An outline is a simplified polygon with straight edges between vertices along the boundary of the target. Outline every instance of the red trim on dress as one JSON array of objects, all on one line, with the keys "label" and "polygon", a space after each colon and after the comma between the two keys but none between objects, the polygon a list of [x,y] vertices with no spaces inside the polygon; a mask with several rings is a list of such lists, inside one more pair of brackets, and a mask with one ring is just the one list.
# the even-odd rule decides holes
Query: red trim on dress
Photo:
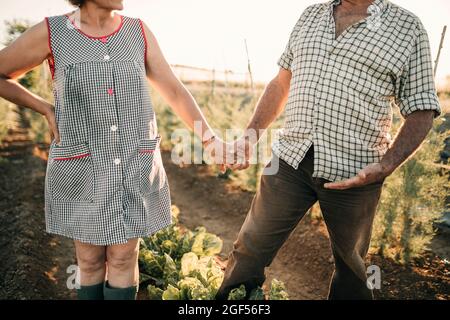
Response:
[{"label": "red trim on dress", "polygon": [[49,64],[49,68],[51,73],[52,79],[54,79],[55,67],[55,62],[52,48],[51,41],[51,37],[50,26],[49,22],[48,17],[45,17],[48,33],[48,44],[50,51],[51,56],[47,59]]},{"label": "red trim on dress", "polygon": [[68,14],[64,14],[67,18],[72,24],[76,30],[85,36],[92,39],[100,40],[105,39],[111,36],[116,33],[122,28],[124,21],[123,16],[119,14],[116,14],[120,16],[121,21],[118,27],[111,33],[107,35],[101,36],[93,36],[89,35],[81,30],[75,23],[75,21],[71,20]]},{"label": "red trim on dress", "polygon": [[148,44],[147,36],[146,35],[142,20],[140,19],[139,18],[139,22],[141,29],[145,44],[144,55],[145,55],[144,58],[145,63],[147,66],[147,60]]},{"label": "red trim on dress", "polygon": [[156,151],[154,150],[139,150],[140,153],[153,153]]},{"label": "red trim on dress", "polygon": [[68,160],[80,158],[86,157],[90,155],[89,153],[84,153],[86,154],[82,154],[77,156],[68,157],[54,158],[54,160]]}]

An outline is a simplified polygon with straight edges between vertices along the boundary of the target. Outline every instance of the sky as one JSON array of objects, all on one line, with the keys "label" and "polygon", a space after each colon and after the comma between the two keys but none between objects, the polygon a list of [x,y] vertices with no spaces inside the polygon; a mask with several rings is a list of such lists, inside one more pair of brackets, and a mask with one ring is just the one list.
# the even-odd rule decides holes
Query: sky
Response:
[{"label": "sky", "polygon": [[[259,81],[269,81],[276,73],[278,68],[276,63],[286,44],[290,33],[299,16],[308,5],[325,1],[317,0],[145,0],[124,0],[125,9],[121,14],[141,18],[155,34],[168,61],[172,64],[182,64],[219,70],[229,69],[238,72],[245,72],[247,68],[247,57],[244,38],[247,42],[251,64],[255,79]],[[4,35],[5,30],[3,21],[13,18],[27,19],[35,23],[40,21],[46,16],[62,14],[74,9],[64,0],[0,0],[0,35]],[[393,2],[411,11],[420,17],[428,32],[432,49],[433,61],[436,56],[441,36],[443,25],[450,25],[450,0],[393,0]],[[450,74],[450,30],[448,30],[437,73],[436,80],[441,83],[445,76]]]}]

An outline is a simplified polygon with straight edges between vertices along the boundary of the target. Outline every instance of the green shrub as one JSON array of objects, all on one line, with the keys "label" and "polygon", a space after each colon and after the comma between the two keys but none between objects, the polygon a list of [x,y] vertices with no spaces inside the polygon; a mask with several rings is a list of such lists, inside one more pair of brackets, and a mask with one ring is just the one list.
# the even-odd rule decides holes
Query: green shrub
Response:
[{"label": "green shrub", "polygon": [[[140,284],[147,284],[147,298],[157,300],[214,300],[223,279],[223,272],[214,257],[222,251],[222,240],[215,235],[206,232],[205,228],[199,227],[194,231],[184,229],[177,224],[178,209],[173,207],[174,224],[158,232],[153,236],[142,239],[139,254]],[[288,296],[282,283],[274,279],[268,295],[270,299],[287,300]],[[245,286],[234,290],[230,293],[230,299],[239,300],[246,298]],[[252,291],[249,298],[253,300],[261,300],[265,297],[260,287]]]},{"label": "green shrub", "polygon": [[433,225],[442,215],[445,205],[445,198],[448,193],[449,187],[448,171],[438,165],[439,153],[444,145],[444,140],[448,133],[439,133],[435,130],[432,130],[417,153],[400,168],[395,171],[385,182],[374,224],[372,243],[372,251],[405,264],[412,259],[418,257],[426,251],[435,234]]}]

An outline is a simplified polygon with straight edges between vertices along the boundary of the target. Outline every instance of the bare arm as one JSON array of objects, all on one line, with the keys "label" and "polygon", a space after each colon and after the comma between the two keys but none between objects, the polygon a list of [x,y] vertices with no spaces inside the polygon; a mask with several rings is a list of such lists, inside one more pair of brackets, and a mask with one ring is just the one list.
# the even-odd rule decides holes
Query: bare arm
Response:
[{"label": "bare arm", "polygon": [[280,70],[276,77],[267,85],[261,97],[258,102],[254,113],[247,127],[247,131],[252,130],[256,133],[257,140],[259,140],[260,136],[281,113],[287,100],[289,91],[291,77],[292,75],[290,71],[282,68]]},{"label": "bare arm", "polygon": [[19,105],[29,108],[45,116],[48,122],[52,138],[59,144],[59,135],[55,119],[54,110],[51,104],[28,90],[17,82],[18,78],[40,64],[52,55],[48,43],[48,32],[46,22],[42,22],[30,28],[11,44],[0,51],[0,96],[13,103]]},{"label": "bare arm", "polygon": [[391,147],[384,156],[381,161],[381,165],[386,175],[390,175],[394,170],[400,166],[417,151],[432,127],[433,123],[433,117],[435,112],[432,110],[427,110],[425,111],[416,111],[412,113],[407,117],[395,138]]},{"label": "bare arm", "polygon": [[148,43],[148,48],[146,60],[147,62],[147,77],[154,88],[161,94],[164,99],[189,128],[193,130],[204,142],[208,135],[212,135],[212,130],[194,99],[190,93],[175,75],[165,58],[154,35],[145,24],[143,24],[145,33]]},{"label": "bare arm", "polygon": [[280,68],[279,72],[275,78],[267,85],[259,101],[243,136],[235,142],[233,164],[229,165],[230,168],[240,170],[245,169],[249,167],[249,161],[251,157],[253,146],[257,143],[264,132],[270,125],[281,113],[285,105],[288,98],[289,91],[292,74],[288,69]]},{"label": "bare arm", "polygon": [[395,138],[391,146],[379,163],[371,164],[359,172],[357,176],[351,178],[346,180],[333,183],[326,183],[324,187],[334,189],[345,189],[362,186],[379,181],[390,175],[394,170],[400,166],[417,151],[432,127],[433,122],[433,118],[435,111],[431,110],[422,110],[413,112],[407,117]]},{"label": "bare arm", "polygon": [[49,111],[51,105],[40,97],[34,94],[22,86],[17,81],[18,78],[35,67],[39,65],[51,55],[48,43],[48,31],[44,21],[29,29],[25,32],[9,46],[0,51],[0,96],[15,104],[30,108],[44,115]]}]

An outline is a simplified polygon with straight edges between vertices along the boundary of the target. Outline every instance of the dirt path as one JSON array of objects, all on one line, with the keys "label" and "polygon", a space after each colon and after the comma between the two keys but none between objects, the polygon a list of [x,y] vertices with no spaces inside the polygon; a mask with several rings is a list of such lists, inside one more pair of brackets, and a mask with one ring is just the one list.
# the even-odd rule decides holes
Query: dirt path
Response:
[{"label": "dirt path", "polygon": [[45,232],[44,213],[44,199],[43,195],[46,160],[33,155],[33,146],[23,143],[20,152],[9,158],[1,158],[0,175],[0,299],[66,299],[75,298],[74,292],[67,290],[66,283],[67,276],[66,271],[67,266],[75,263],[72,244],[70,240],[63,238],[51,236]]},{"label": "dirt path", "polygon": [[[75,292],[66,288],[67,267],[75,262],[72,241],[62,237],[55,237],[45,233],[43,190],[46,164],[45,145],[39,150],[25,141],[16,141],[16,154],[9,155],[0,151],[0,299],[75,299]],[[195,166],[180,168],[172,164],[169,159],[169,154],[165,153],[164,158],[171,188],[173,201],[181,210],[180,220],[191,229],[202,224],[211,232],[218,234],[224,241],[224,253],[229,251],[248,210],[253,194],[233,187],[225,180],[212,176],[205,166]],[[326,297],[328,283],[332,270],[332,263],[326,230],[321,222],[305,218],[280,251],[268,272],[269,279],[274,276],[285,282],[292,299],[322,299]],[[418,299],[450,299],[450,278],[449,265],[431,253],[408,268],[402,267],[378,257],[371,257],[371,261],[383,267],[383,290],[376,293],[377,298]]]}]

